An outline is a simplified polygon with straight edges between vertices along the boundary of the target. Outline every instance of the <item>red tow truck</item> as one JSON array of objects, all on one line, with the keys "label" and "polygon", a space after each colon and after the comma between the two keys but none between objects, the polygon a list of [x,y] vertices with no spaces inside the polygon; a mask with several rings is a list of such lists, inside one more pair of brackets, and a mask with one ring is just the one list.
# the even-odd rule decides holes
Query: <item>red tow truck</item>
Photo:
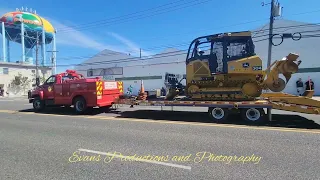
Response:
[{"label": "red tow truck", "polygon": [[66,70],[66,72],[50,76],[42,85],[38,86],[33,90],[28,92],[29,103],[33,103],[33,107],[35,111],[40,111],[50,106],[62,106],[69,107],[73,105],[75,110],[77,114],[82,114],[95,107],[98,107],[105,111],[107,111],[123,93],[123,86],[122,82],[116,81],[103,81],[100,77],[92,78],[86,78],[82,75],[73,70]]}]

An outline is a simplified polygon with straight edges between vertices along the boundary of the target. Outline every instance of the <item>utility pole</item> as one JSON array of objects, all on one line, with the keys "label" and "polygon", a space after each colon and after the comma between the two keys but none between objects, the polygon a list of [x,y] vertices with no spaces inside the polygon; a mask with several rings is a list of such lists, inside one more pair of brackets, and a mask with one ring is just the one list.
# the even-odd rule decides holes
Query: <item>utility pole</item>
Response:
[{"label": "utility pole", "polygon": [[141,47],[140,49],[140,60],[142,56],[142,54],[141,56],[142,52]]},{"label": "utility pole", "polygon": [[36,42],[36,85],[39,86],[40,85],[39,70],[38,63],[39,65],[38,52],[39,38],[38,32],[37,31]]},{"label": "utility pole", "polygon": [[[272,39],[273,31],[274,15],[274,0],[272,0],[271,3],[270,17],[269,30],[269,36],[268,51],[268,56],[267,67],[269,67],[271,65],[272,47]],[[268,68],[268,74],[270,72],[270,68]]]},{"label": "utility pole", "polygon": [[[271,0],[270,6],[271,4],[270,13],[269,31],[269,35],[268,52],[268,57],[267,66],[268,68],[267,73],[271,72],[269,66],[271,65],[272,51],[272,40],[273,32],[274,18],[280,16],[281,14],[281,9],[280,4],[278,1],[276,5],[274,0]],[[262,6],[267,5],[267,4],[262,3]]]},{"label": "utility pole", "polygon": [[51,51],[46,51],[48,52],[52,52],[51,62],[52,66],[52,75],[55,74],[56,74],[56,58],[55,54],[60,51],[53,50]]}]

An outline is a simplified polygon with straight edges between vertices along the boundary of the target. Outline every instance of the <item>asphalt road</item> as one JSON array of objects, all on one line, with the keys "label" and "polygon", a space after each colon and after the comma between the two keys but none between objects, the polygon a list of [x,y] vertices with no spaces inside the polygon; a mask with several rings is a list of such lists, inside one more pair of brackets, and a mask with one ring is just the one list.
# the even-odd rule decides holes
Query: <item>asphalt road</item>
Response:
[{"label": "asphalt road", "polygon": [[[31,106],[24,100],[0,99],[0,179],[126,179],[239,179],[319,179],[320,175],[319,166],[320,162],[319,155],[320,117],[311,115],[301,116],[297,113],[289,115],[281,111],[277,112],[273,117],[274,121],[259,127],[244,125],[235,117],[231,117],[229,124],[215,124],[209,122],[204,109],[196,109],[203,112],[163,112],[123,107],[119,110],[106,114],[95,113],[87,116],[75,116],[68,108],[62,108],[49,110],[44,113],[34,113],[30,110]],[[129,161],[135,153],[137,158],[145,157],[146,161]],[[190,111],[186,109],[179,110]]]}]

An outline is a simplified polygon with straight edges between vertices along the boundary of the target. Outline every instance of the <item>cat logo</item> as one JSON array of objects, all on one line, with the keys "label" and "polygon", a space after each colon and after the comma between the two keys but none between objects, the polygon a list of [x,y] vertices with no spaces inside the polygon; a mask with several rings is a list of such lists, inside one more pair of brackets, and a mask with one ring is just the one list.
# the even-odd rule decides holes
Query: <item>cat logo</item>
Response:
[{"label": "cat logo", "polygon": [[51,92],[52,91],[52,87],[50,85],[48,88],[48,92]]}]

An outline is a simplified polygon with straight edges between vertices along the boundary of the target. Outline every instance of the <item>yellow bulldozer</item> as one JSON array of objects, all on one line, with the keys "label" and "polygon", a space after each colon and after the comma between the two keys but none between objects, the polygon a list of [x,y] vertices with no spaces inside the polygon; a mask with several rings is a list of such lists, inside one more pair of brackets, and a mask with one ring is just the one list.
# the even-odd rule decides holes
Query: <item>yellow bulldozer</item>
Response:
[{"label": "yellow bulldozer", "polygon": [[[214,100],[234,101],[245,100],[253,100],[261,95],[263,90],[270,90],[273,92],[280,92],[285,88],[293,73],[297,72],[301,61],[298,61],[299,54],[290,53],[284,58],[273,63],[263,71],[262,66],[262,59],[255,53],[255,49],[250,30],[240,32],[232,32],[199,37],[193,40],[189,47],[186,59],[186,89],[185,87],[186,96],[193,100],[211,101]],[[175,92],[171,91],[167,97],[168,100],[174,97]],[[285,80],[279,77],[280,73],[284,76]]]}]

